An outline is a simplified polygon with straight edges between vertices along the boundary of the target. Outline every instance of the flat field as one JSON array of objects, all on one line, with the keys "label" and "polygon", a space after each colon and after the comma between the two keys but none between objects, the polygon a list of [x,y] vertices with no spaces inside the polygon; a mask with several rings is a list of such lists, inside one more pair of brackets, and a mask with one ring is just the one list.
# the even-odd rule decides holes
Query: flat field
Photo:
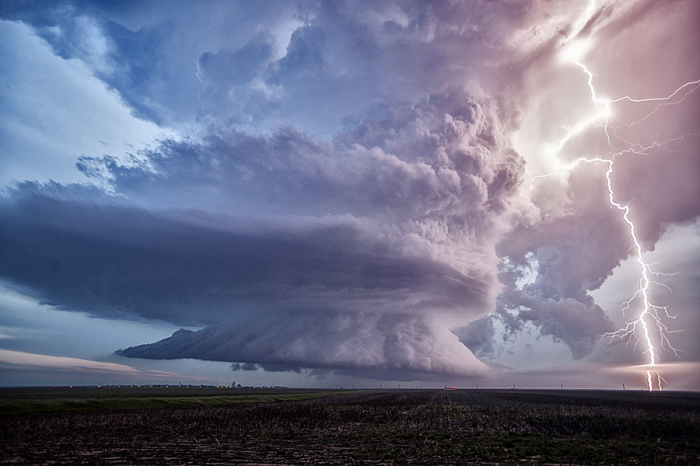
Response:
[{"label": "flat field", "polygon": [[484,390],[369,390],[350,392],[303,390],[184,388],[130,388],[0,389],[0,463],[5,464],[443,464],[700,464],[700,393],[622,391]]}]

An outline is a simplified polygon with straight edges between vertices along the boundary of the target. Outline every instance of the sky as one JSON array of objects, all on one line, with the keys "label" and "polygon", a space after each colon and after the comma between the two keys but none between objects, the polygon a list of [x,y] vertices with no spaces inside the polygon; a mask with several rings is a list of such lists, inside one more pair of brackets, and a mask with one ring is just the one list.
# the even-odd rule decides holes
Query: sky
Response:
[{"label": "sky", "polygon": [[700,170],[700,3],[694,0],[298,1],[24,1],[0,5],[0,386],[176,383],[316,387],[502,387],[700,390]]}]

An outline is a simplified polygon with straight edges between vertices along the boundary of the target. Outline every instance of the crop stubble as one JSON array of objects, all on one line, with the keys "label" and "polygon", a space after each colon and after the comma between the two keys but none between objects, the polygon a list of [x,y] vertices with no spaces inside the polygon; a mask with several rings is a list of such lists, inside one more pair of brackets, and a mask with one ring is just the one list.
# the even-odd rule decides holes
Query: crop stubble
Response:
[{"label": "crop stubble", "polygon": [[2,415],[0,431],[0,459],[3,463],[34,464],[80,463],[87,464],[494,464],[700,464],[700,398],[699,394],[562,391],[478,390],[399,390],[395,391],[362,391],[297,401],[255,402],[213,406],[175,406],[121,409],[105,409]]}]

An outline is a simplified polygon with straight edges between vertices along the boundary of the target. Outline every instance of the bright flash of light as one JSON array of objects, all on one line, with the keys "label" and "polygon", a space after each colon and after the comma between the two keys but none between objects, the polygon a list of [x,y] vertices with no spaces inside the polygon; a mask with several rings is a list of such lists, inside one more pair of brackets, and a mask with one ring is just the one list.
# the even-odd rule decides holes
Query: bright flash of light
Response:
[{"label": "bright flash of light", "polygon": [[592,115],[583,118],[571,127],[564,127],[566,134],[549,155],[556,157],[571,138],[602,121],[607,141],[613,153],[607,158],[580,158],[566,165],[557,162],[558,169],[550,173],[533,177],[532,181],[550,176],[562,171],[569,172],[582,163],[598,163],[608,165],[605,174],[607,182],[608,198],[610,206],[620,211],[627,226],[641,272],[637,288],[632,298],[623,304],[623,313],[631,308],[634,298],[641,298],[642,308],[637,317],[618,330],[604,335],[612,340],[618,339],[634,343],[635,349],[641,342],[645,348],[644,352],[648,357],[646,376],[649,391],[653,391],[655,384],[661,391],[664,380],[655,368],[659,360],[659,354],[652,338],[652,332],[656,332],[661,345],[668,348],[678,357],[677,351],[671,344],[668,335],[673,332],[664,323],[666,318],[673,319],[666,307],[654,305],[649,293],[652,284],[662,285],[652,279],[666,274],[661,274],[653,271],[650,264],[645,261],[642,246],[637,236],[635,224],[630,217],[630,207],[617,202],[612,180],[615,159],[622,154],[647,155],[652,148],[662,148],[669,143],[682,139],[688,135],[644,146],[617,137],[629,146],[623,149],[617,148],[611,141],[608,123],[612,113],[611,106],[622,101],[633,103],[657,103],[656,107],[639,120],[624,126],[630,127],[642,122],[656,113],[661,107],[681,103],[691,93],[700,88],[700,79],[685,83],[668,96],[639,99],[625,96],[614,99],[599,98],[593,83],[594,75],[580,59],[582,53],[591,44],[578,42],[572,42],[564,48],[563,55],[565,59],[579,67],[586,76],[592,103],[596,110]]}]

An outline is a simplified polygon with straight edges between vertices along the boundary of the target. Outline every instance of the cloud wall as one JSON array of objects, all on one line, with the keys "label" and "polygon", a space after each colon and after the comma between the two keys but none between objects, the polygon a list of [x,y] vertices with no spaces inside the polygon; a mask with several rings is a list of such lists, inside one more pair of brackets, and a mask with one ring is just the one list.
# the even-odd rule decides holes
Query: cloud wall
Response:
[{"label": "cloud wall", "polygon": [[[235,368],[309,369],[395,378],[484,375],[487,367],[473,355],[492,360],[502,342],[532,324],[540,335],[568,345],[575,360],[586,359],[615,324],[592,296],[634,252],[627,227],[609,203],[605,164],[583,164],[567,171],[561,167],[581,157],[616,159],[611,179],[617,201],[628,203],[645,249],[651,250],[670,225],[691,222],[700,215],[697,85],[685,88],[669,105],[623,99],[623,95],[664,97],[700,76],[700,61],[695,56],[697,4],[692,2],[469,1],[305,2],[251,5],[233,2],[186,4],[179,11],[158,0],[123,6],[102,2],[30,2],[0,8],[0,18],[29,25],[42,41],[33,53],[76,64],[131,109],[130,121],[171,130],[147,145],[124,143],[125,151],[63,151],[86,182],[80,184],[25,175],[9,184],[0,202],[0,277],[57,307],[111,318],[160,321],[202,329],[178,332],[165,340],[119,350],[122,356],[161,359],[192,358],[232,362]],[[590,94],[593,84],[600,95],[616,100],[608,126],[601,120],[560,143],[576,122],[597,111]],[[592,71],[591,80],[569,57],[573,43]],[[21,63],[21,55],[7,52],[8,63]],[[496,320],[507,334],[495,335]],[[26,89],[11,98],[29,98]],[[12,167],[27,169],[17,157]],[[659,65],[647,66],[650,53]],[[71,113],[77,127],[84,121]]]},{"label": "cloud wall", "polygon": [[[16,186],[2,204],[2,272],[16,283],[35,289],[43,299],[69,308],[112,317],[156,319],[179,324],[208,326],[195,334],[180,334],[155,345],[124,350],[121,355],[164,358],[196,357],[206,359],[319,368],[388,369],[464,375],[483,373],[485,368],[448,330],[448,326],[472,320],[492,309],[497,288],[495,243],[522,175],[522,162],[502,135],[492,102],[481,103],[462,90],[440,92],[412,106],[381,109],[381,114],[335,135],[333,141],[319,142],[289,127],[263,137],[234,130],[211,127],[196,140],[164,141],[158,148],[142,152],[143,162],[124,167],[111,157],[82,157],[77,165],[87,176],[110,185],[119,196],[101,194],[96,187],[26,184]],[[137,205],[143,199],[157,209]]]}]

